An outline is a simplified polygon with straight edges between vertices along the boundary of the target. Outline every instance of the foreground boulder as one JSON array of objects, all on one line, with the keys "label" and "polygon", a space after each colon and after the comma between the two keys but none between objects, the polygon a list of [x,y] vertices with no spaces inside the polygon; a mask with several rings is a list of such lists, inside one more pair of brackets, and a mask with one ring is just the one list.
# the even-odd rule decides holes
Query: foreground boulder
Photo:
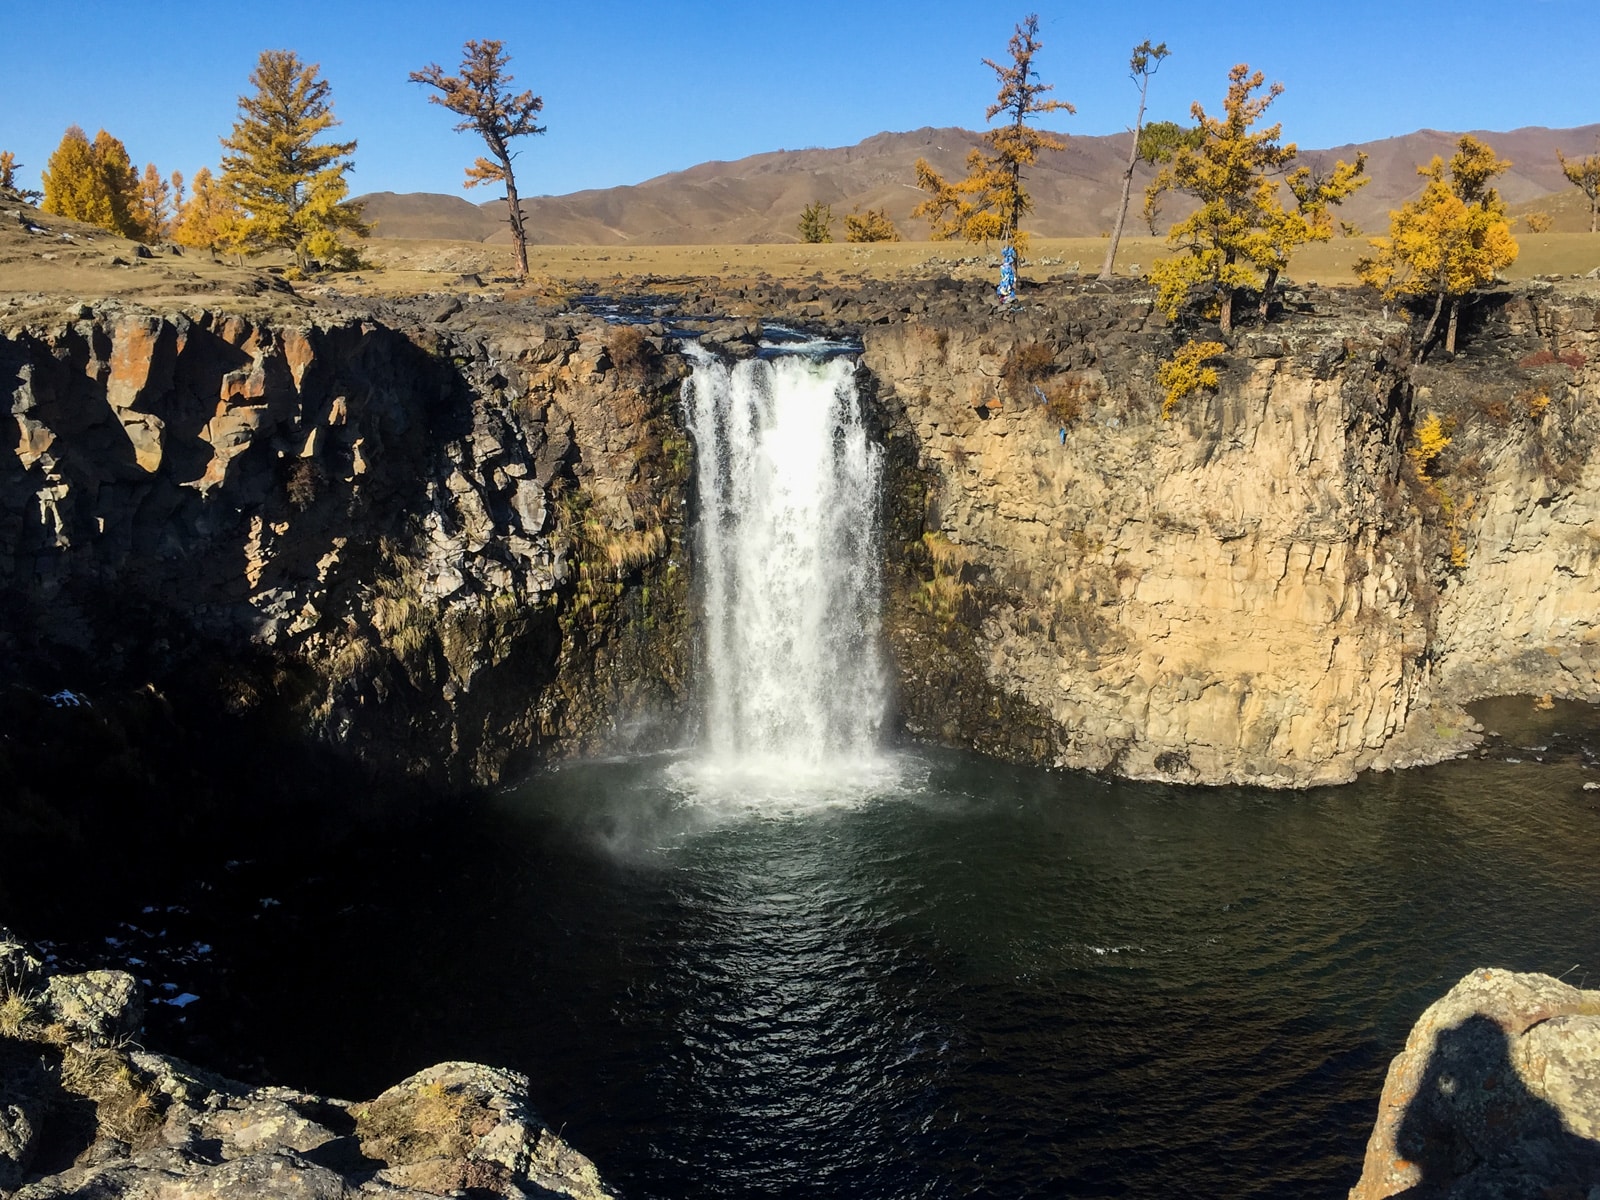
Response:
[{"label": "foreground boulder", "polygon": [[1600,1196],[1600,991],[1578,989],[1545,975],[1482,969],[1473,971],[1423,1013],[1388,1072],[1360,1180],[1350,1194],[1351,1200],[1376,1200],[1392,1196],[1494,1200],[1517,1197],[1582,1200]]},{"label": "foreground boulder", "polygon": [[528,1079],[520,1074],[470,1063],[442,1063],[414,1075],[368,1103],[353,1103],[279,1087],[249,1087],[168,1057],[139,1050],[127,1039],[137,1026],[138,984],[131,976],[110,970],[41,980],[35,960],[0,943],[0,1200],[64,1200],[68,1197],[115,1197],[119,1200],[190,1200],[230,1196],[270,1197],[274,1200],[348,1200],[355,1197],[416,1198],[466,1194],[515,1200],[532,1197],[610,1200],[595,1166],[548,1129],[527,1106]]}]

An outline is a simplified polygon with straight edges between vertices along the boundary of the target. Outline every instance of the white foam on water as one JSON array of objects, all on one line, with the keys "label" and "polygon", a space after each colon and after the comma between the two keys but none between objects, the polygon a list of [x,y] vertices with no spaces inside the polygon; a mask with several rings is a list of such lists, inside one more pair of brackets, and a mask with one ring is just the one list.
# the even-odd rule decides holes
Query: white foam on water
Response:
[{"label": "white foam on water", "polygon": [[795,817],[838,808],[854,808],[874,800],[913,792],[919,764],[893,755],[879,753],[820,765],[783,758],[734,759],[705,756],[687,758],[671,765],[663,774],[664,785],[677,795],[682,804],[720,820],[750,817]]}]

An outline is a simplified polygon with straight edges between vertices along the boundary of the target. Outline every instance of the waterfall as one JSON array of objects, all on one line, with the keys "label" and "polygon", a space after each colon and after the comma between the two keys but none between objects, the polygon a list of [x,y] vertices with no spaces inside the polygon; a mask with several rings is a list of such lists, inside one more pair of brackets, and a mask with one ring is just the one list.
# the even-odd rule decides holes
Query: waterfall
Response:
[{"label": "waterfall", "polygon": [[683,389],[686,420],[697,452],[696,576],[700,602],[704,720],[702,756],[708,767],[773,775],[787,780],[847,773],[874,758],[885,709],[885,675],[878,642],[881,597],[878,510],[882,450],[870,441],[862,420],[852,358],[789,353],[728,364],[698,346],[689,346],[693,372]]}]

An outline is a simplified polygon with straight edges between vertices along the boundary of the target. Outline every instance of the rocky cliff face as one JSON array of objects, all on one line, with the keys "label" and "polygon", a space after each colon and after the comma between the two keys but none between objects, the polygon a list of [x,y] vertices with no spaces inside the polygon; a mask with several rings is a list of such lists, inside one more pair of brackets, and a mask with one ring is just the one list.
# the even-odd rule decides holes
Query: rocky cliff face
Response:
[{"label": "rocky cliff face", "polygon": [[[910,734],[1031,761],[1188,782],[1306,786],[1453,753],[1473,737],[1460,702],[1490,693],[1600,695],[1596,556],[1597,296],[1547,288],[1490,298],[1468,323],[1461,357],[1414,368],[1410,325],[1343,292],[1302,291],[1274,323],[1245,329],[1223,361],[1222,384],[1163,417],[1155,367],[1185,335],[1166,327],[1139,286],[1058,284],[1004,313],[961,285],[937,281],[836,296],[786,290],[695,295],[684,311],[741,311],[708,339],[731,353],[752,353],[750,318],[775,315],[859,328],[892,466],[887,497],[890,623],[903,725]],[[82,308],[0,337],[0,383],[12,406],[0,453],[0,584],[12,619],[0,631],[0,656],[19,685],[5,695],[11,830],[70,834],[32,756],[35,745],[82,745],[61,792],[99,793],[141,773],[140,756],[213,758],[233,790],[271,792],[274,772],[459,789],[551,754],[671,740],[681,733],[690,655],[684,489],[691,452],[673,416],[683,366],[658,328],[625,329],[512,304],[444,302],[275,325],[209,312]],[[230,740],[247,726],[273,750],[252,761]],[[105,807],[66,813],[66,825],[107,817]]]},{"label": "rocky cliff face", "polygon": [[[1600,479],[1600,381],[1595,296],[1555,297],[1549,290],[1492,300],[1480,314],[1467,352],[1454,361],[1413,368],[1409,324],[1335,293],[1306,294],[1278,323],[1246,330],[1226,358],[1218,391],[1190,396],[1165,420],[1155,367],[1180,342],[1139,289],[1067,291],[1018,313],[978,317],[949,303],[867,332],[865,363],[878,381],[899,443],[890,543],[904,556],[890,626],[910,732],[1040,762],[1184,782],[1301,785],[1346,781],[1365,768],[1429,761],[1459,749],[1471,735],[1459,702],[1484,694],[1524,692],[1600,697],[1594,486]],[[1449,444],[1429,458],[1418,434],[1431,415]]]},{"label": "rocky cliff face", "polygon": [[1589,1197],[1600,1184],[1600,991],[1581,990],[1544,975],[1475,969],[1422,1014],[1388,1072],[1360,1178],[1350,1200],[1375,1200],[1396,1195],[1492,1200],[1539,1196]]},{"label": "rocky cliff face", "polygon": [[120,970],[47,975],[36,958],[0,930],[0,1198],[63,1200],[67,1197],[114,1196],[129,1200],[183,1200],[222,1196],[270,1196],[285,1200],[340,1200],[358,1195],[402,1200],[465,1194],[511,1198],[533,1196],[610,1200],[594,1164],[561,1139],[529,1107],[527,1077],[474,1063],[444,1062],[417,1073],[364,1104],[278,1087],[253,1087],[137,1047],[144,1005],[138,980]]},{"label": "rocky cliff face", "polygon": [[237,792],[248,797],[255,773],[285,777],[313,763],[339,779],[453,789],[494,780],[515,763],[623,740],[673,737],[685,670],[682,496],[688,453],[671,417],[679,364],[661,359],[659,342],[585,318],[539,321],[520,311],[483,312],[468,327],[447,307],[437,313],[393,312],[387,322],[327,316],[299,327],[271,326],[200,310],[163,315],[133,309],[75,310],[53,327],[14,329],[0,338],[0,386],[13,416],[0,431],[0,584],[8,616],[0,632],[0,657],[14,686],[4,700],[14,737],[0,753],[12,832],[99,819],[98,811],[54,804],[63,766],[36,762],[33,742],[94,744],[96,756],[197,758],[233,738]]}]

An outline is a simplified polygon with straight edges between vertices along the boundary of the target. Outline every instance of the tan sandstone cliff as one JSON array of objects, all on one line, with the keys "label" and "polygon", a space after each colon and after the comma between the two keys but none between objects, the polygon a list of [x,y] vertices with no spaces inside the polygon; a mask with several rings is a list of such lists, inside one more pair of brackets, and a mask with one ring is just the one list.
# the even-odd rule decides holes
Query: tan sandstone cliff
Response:
[{"label": "tan sandstone cliff", "polygon": [[[923,569],[903,581],[891,627],[912,731],[1062,765],[1187,782],[1301,785],[1347,781],[1362,769],[1435,760],[1468,744],[1470,720],[1456,705],[1477,695],[1527,692],[1600,697],[1596,425],[1600,419],[1596,299],[1534,295],[1496,300],[1468,354],[1413,370],[1409,325],[1326,292],[1275,324],[1246,330],[1226,356],[1219,390],[1189,397],[1165,420],[1155,366],[1180,341],[1137,290],[1098,295],[1088,291],[983,323],[936,313],[867,333],[865,363],[903,414],[901,546]],[[1424,473],[1410,454],[1417,424],[1437,410],[1453,443]],[[918,691],[951,652],[964,664],[942,678],[961,704],[918,703]]]}]

